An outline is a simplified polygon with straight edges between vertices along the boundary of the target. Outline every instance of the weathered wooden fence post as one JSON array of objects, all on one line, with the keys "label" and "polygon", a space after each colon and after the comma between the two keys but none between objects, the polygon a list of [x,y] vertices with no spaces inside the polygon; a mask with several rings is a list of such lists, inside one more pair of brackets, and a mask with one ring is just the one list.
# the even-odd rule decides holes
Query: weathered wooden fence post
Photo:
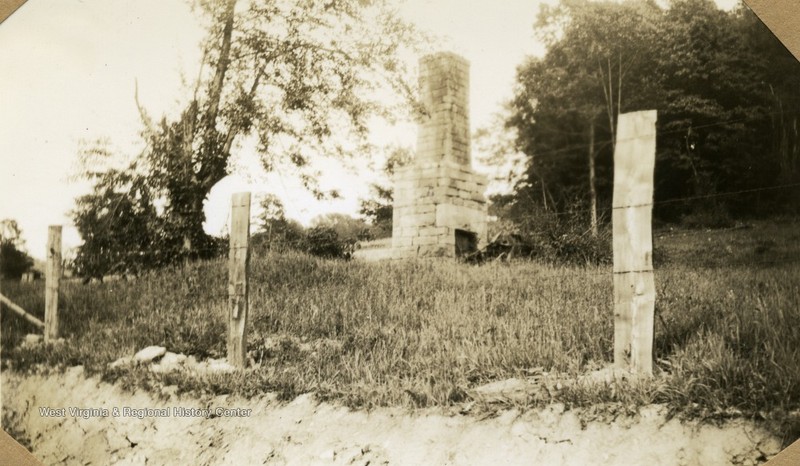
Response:
[{"label": "weathered wooden fence post", "polygon": [[656,110],[627,113],[619,115],[614,156],[613,227],[614,312],[615,320],[614,343],[614,357],[615,367],[639,374],[652,375],[652,356],[654,321],[655,289],[652,261],[652,213],[656,134],[655,126],[657,115]]},{"label": "weathered wooden fence post", "polygon": [[57,225],[49,227],[48,231],[45,294],[44,341],[46,342],[59,338],[59,333],[58,301],[61,274],[62,226]]},{"label": "weathered wooden fence post", "polygon": [[235,193],[232,197],[229,255],[229,327],[227,347],[228,362],[236,368],[244,368],[246,364],[246,329],[248,309],[249,236],[250,222],[250,208],[251,196],[249,192]]}]

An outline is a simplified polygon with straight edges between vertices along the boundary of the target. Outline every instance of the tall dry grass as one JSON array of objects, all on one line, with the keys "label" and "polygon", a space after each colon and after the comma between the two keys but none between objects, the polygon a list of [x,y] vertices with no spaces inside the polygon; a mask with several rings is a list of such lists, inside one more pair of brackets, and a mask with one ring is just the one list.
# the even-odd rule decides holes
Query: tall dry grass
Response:
[{"label": "tall dry grass", "polygon": [[[61,305],[66,345],[21,350],[17,345],[25,333],[34,331],[28,324],[4,312],[2,328],[3,367],[23,371],[42,365],[53,369],[76,364],[130,387],[153,387],[174,383],[182,389],[249,395],[276,390],[286,399],[311,390],[326,399],[336,399],[352,406],[442,406],[469,400],[469,390],[486,382],[544,371],[570,378],[611,362],[613,345],[612,284],[609,267],[560,267],[527,262],[495,263],[473,266],[446,261],[367,263],[324,260],[294,252],[252,258],[249,354],[255,368],[243,373],[197,379],[183,374],[153,374],[143,370],[113,371],[106,364],[150,344],[201,357],[224,357],[226,322],[226,262],[221,260],[171,268],[136,279],[98,284],[65,283]],[[657,293],[655,340],[656,378],[643,384],[574,386],[544,392],[528,402],[541,403],[557,400],[576,405],[616,402],[634,405],[661,401],[684,413],[743,413],[751,415],[800,410],[800,273],[798,231],[795,222],[740,230],[674,232],[657,241],[661,263],[656,270]],[[3,293],[41,317],[43,306],[43,284],[3,284]]]}]

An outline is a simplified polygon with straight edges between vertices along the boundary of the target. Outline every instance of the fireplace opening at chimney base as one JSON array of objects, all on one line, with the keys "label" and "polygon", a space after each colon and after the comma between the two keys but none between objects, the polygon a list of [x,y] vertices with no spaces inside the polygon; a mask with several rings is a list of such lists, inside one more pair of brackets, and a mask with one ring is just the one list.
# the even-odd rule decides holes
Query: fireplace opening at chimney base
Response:
[{"label": "fireplace opening at chimney base", "polygon": [[456,257],[461,257],[476,252],[478,248],[478,237],[476,233],[465,230],[455,229],[455,253]]}]

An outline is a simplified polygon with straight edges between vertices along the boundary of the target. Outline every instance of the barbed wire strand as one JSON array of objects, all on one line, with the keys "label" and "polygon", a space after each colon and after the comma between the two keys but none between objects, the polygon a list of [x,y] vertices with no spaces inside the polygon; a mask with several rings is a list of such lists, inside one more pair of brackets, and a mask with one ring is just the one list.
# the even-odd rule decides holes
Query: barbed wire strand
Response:
[{"label": "barbed wire strand", "polygon": [[[668,130],[656,130],[655,137],[683,133],[690,129],[694,130],[699,129],[707,129],[727,125],[745,122],[771,116],[782,114],[793,114],[800,113],[800,109],[790,109],[782,112],[778,111],[754,116],[729,119],[707,124],[695,126],[691,125],[680,128]],[[580,143],[561,148],[542,151],[534,151],[531,157],[538,157],[573,151],[580,149],[590,149],[591,143]],[[609,145],[613,143],[626,142],[651,137],[651,135],[646,135],[627,138],[609,139],[598,140],[593,143],[596,145]]]},{"label": "barbed wire strand", "polygon": [[[628,206],[609,207],[598,209],[598,213],[607,213],[616,209],[652,206],[663,204],[701,200],[719,197],[753,193],[772,190],[800,187],[800,183],[786,184],[728,192],[672,199]],[[177,253],[181,254],[203,252],[223,252],[228,246],[224,244],[225,239],[220,246],[213,246],[193,248],[189,250],[183,250],[179,247],[173,248],[149,248],[145,251],[132,252],[125,254],[117,254],[106,256],[117,258],[121,256],[144,256],[156,254],[173,254]],[[542,215],[535,214],[524,216],[517,216],[516,219],[525,219],[540,218],[551,215],[573,215],[591,212],[591,209],[578,209],[562,212],[547,212]],[[297,246],[302,244],[303,240],[294,240],[289,242],[283,241],[279,244],[291,246]],[[687,234],[687,231],[677,231],[675,235]],[[735,229],[740,228],[735,226],[727,229]],[[657,238],[665,237],[662,235]]]},{"label": "barbed wire strand", "polygon": [[[694,201],[708,199],[745,194],[794,188],[800,188],[800,182],[796,183],[791,183],[753,188],[741,190],[716,193],[712,193],[705,195],[690,196],[679,198],[674,198],[633,205],[629,205],[613,207],[603,207],[597,209],[598,214],[611,212],[617,209],[622,209],[636,207],[643,207]],[[544,216],[562,216],[579,214],[584,213],[590,213],[593,209],[587,208],[585,209],[575,209],[559,212],[546,211],[542,214],[535,214],[518,216],[517,218],[527,219],[532,218],[540,218]]]},{"label": "barbed wire strand", "polygon": [[[788,184],[762,187],[728,192],[669,199],[631,206],[604,207],[596,211],[604,216],[615,209],[650,206],[692,201],[761,192],[765,191],[798,187],[800,183],[792,183]],[[798,110],[791,109],[737,118],[733,118],[703,125],[690,125],[684,128],[656,131],[656,135],[676,134],[691,129],[706,129],[719,126],[740,123],[773,115],[790,113],[797,113]],[[214,246],[184,250],[180,248],[160,249],[149,248],[145,251],[124,255],[116,254],[112,257],[118,260],[125,257],[154,255],[155,254],[192,254],[210,252],[216,252],[221,253],[225,246]],[[119,197],[110,211],[110,215],[106,215],[104,229],[113,220],[121,203],[125,198],[123,193],[118,193]],[[546,216],[557,216],[574,215],[591,212],[593,209],[574,209],[562,212],[545,212]],[[579,144],[563,148],[535,153],[535,155],[544,155],[548,153],[557,153],[590,147],[588,144]],[[170,209],[166,206],[167,212],[180,215],[194,215],[199,212],[194,209]],[[171,188],[168,192],[174,194],[196,192],[195,188]],[[517,216],[518,219],[542,218],[539,213],[526,216]],[[596,145],[602,146],[612,144],[613,140],[595,141]],[[283,173],[278,172],[279,180],[286,191],[286,187],[283,181]],[[618,139],[615,142],[639,139],[639,137]],[[298,246],[299,242],[293,243],[282,243],[286,246]],[[135,222],[131,220],[126,226],[131,226]]]}]

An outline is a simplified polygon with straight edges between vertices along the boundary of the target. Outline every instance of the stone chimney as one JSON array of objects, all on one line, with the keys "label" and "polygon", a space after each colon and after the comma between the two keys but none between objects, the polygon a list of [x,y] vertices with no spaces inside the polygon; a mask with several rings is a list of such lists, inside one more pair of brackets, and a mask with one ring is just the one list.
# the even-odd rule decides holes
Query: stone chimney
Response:
[{"label": "stone chimney", "polygon": [[471,165],[469,114],[469,64],[464,58],[451,53],[437,53],[421,58],[419,82],[421,103],[425,113],[420,117],[416,156],[410,165],[397,170],[394,177],[393,231],[392,238],[393,257],[400,258],[433,256],[454,257],[470,253],[486,243],[487,208],[484,194],[487,183],[486,177],[473,172]]}]

